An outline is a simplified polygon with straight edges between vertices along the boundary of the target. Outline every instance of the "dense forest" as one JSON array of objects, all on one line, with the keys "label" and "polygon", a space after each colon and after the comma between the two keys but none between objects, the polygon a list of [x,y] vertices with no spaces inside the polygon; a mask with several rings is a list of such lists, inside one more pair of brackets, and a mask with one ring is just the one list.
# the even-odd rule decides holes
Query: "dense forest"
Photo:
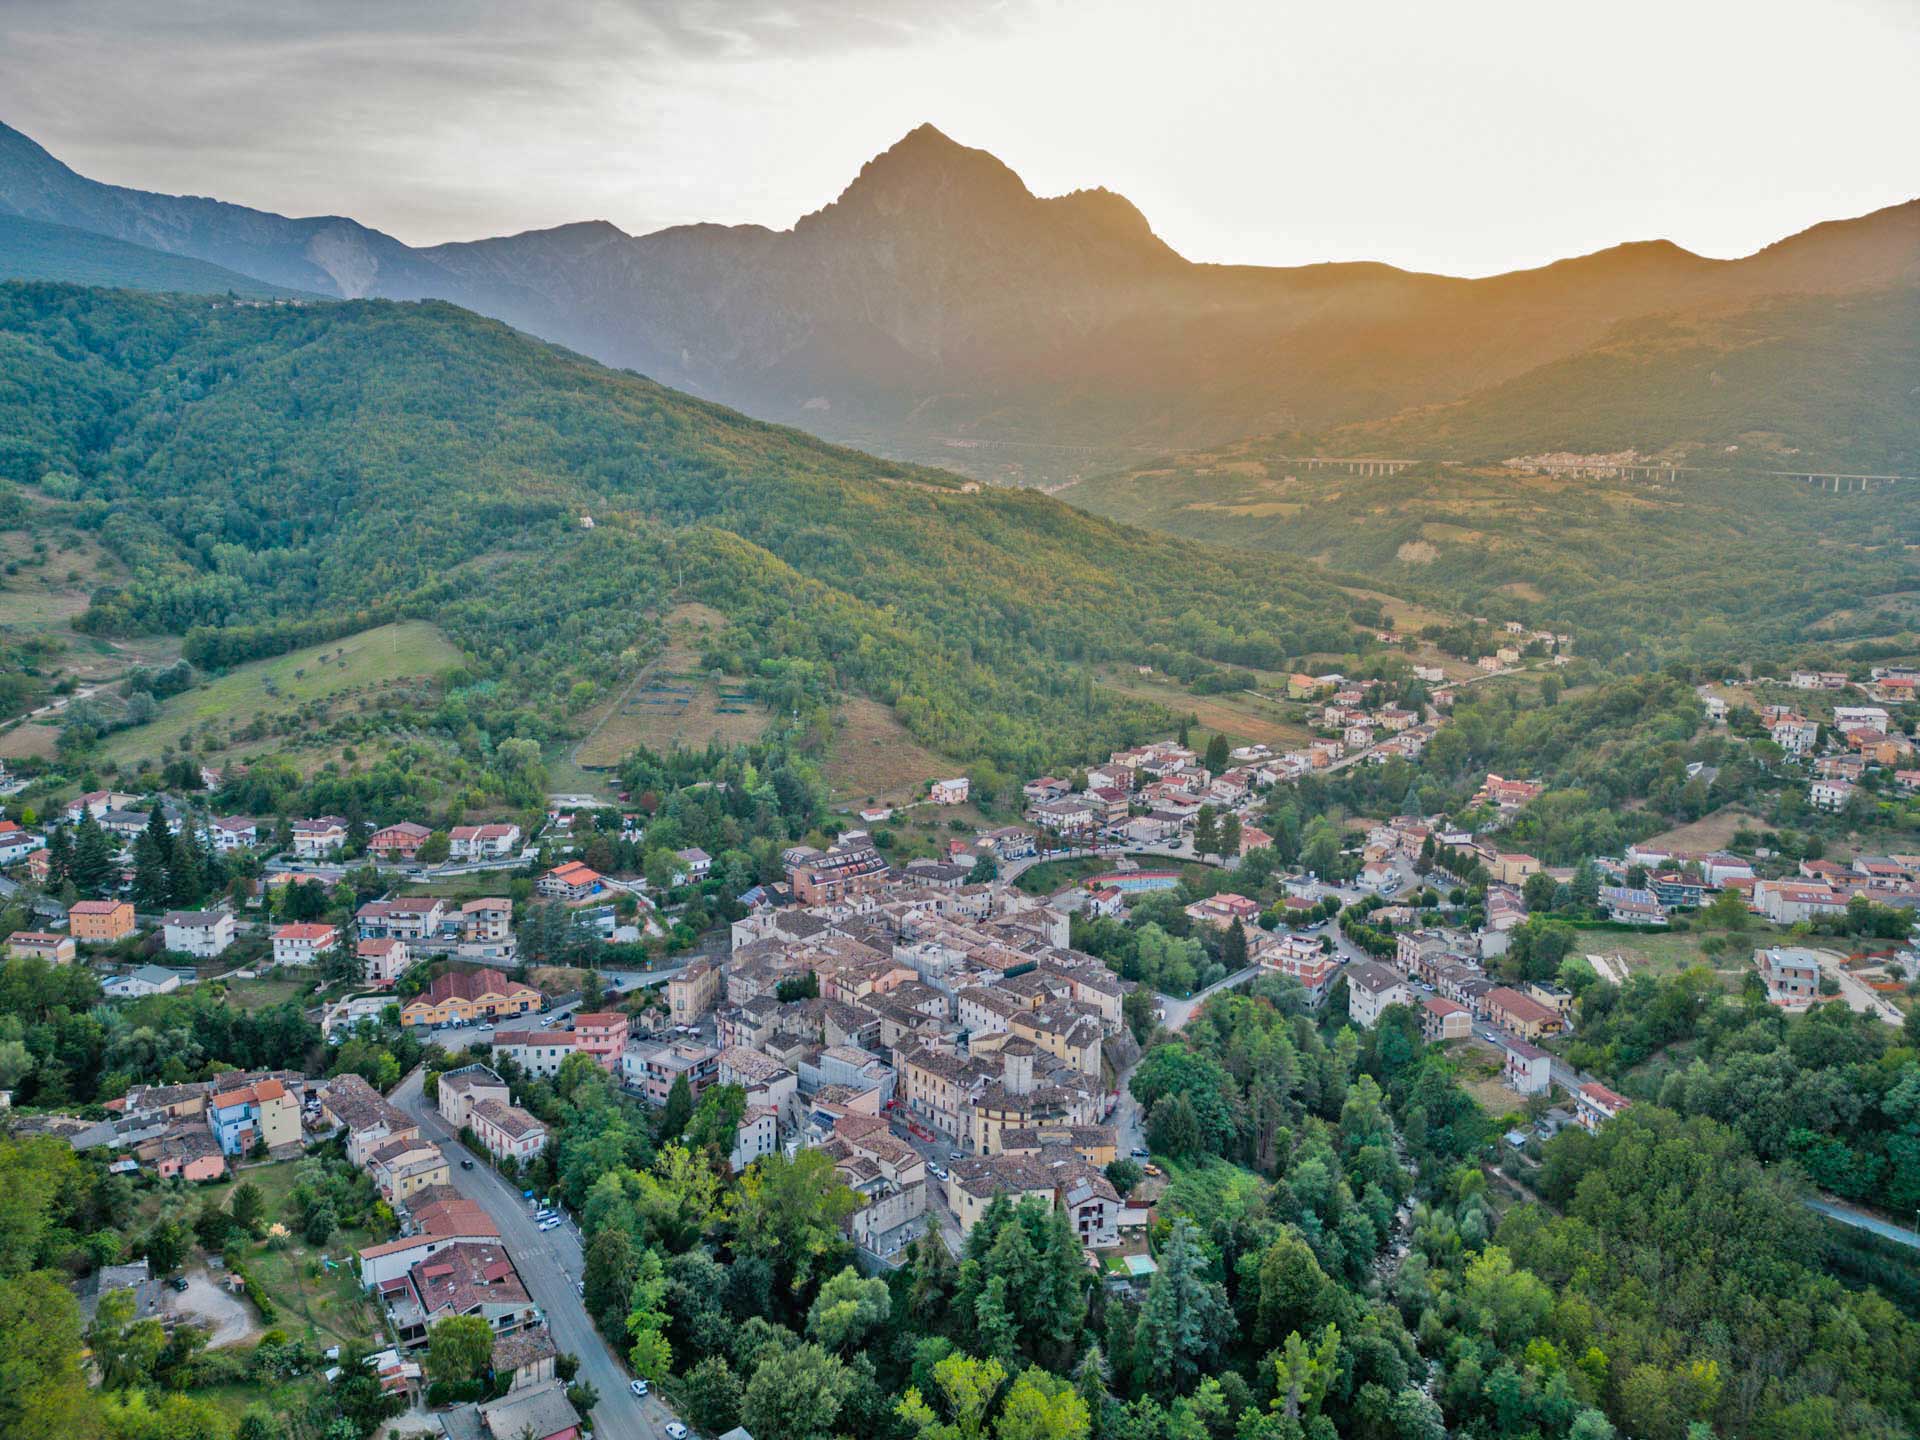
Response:
[{"label": "dense forest", "polygon": [[1093,687],[1082,664],[1162,653],[1217,664],[1281,667],[1300,654],[1361,644],[1340,597],[1285,564],[1231,557],[1095,520],[1035,493],[964,488],[948,474],[882,463],[613,372],[441,303],[264,305],[12,283],[0,288],[0,472],[42,515],[92,531],[132,574],[97,594],[83,623],[99,633],[185,632],[188,660],[214,668],[406,616],[432,617],[470,655],[474,670],[527,705],[632,667],[667,596],[707,601],[732,620],[712,659],[774,684],[827,693],[850,686],[891,704],[917,737],[950,755],[1027,769],[1145,732],[1151,709]]}]

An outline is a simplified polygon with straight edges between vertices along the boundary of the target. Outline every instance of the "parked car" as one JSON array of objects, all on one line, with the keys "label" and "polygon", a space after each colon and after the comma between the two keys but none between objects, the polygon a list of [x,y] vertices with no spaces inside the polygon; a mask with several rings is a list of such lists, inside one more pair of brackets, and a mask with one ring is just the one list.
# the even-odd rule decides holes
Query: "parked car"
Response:
[{"label": "parked car", "polygon": [[1130,1157],[1138,1159],[1145,1159],[1150,1157],[1150,1151],[1147,1147],[1135,1146],[1130,1151]]},{"label": "parked car", "polygon": [[559,1227],[562,1222],[557,1216],[540,1222],[538,1228],[542,1231],[548,1231]]},{"label": "parked car", "polygon": [[645,1397],[649,1392],[649,1383],[643,1379],[636,1379],[631,1382],[629,1387],[632,1394],[635,1398]]},{"label": "parked car", "polygon": [[665,1428],[665,1432],[670,1440],[684,1440],[688,1433],[687,1428],[684,1424],[676,1421],[668,1424]]}]

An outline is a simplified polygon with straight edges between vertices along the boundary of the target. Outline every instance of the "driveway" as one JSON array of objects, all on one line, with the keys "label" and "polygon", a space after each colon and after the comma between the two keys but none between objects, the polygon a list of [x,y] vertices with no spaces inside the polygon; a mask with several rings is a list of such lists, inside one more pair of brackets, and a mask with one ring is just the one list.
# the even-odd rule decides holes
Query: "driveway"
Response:
[{"label": "driveway", "polygon": [[246,1303],[214,1283],[203,1270],[186,1275],[187,1289],[178,1293],[169,1287],[162,1292],[162,1307],[165,1312],[185,1316],[211,1330],[208,1349],[217,1349],[245,1342],[261,1331]]},{"label": "driveway", "polygon": [[421,1125],[423,1136],[437,1143],[450,1162],[452,1183],[460,1193],[480,1203],[495,1224],[533,1301],[541,1308],[558,1349],[580,1357],[579,1377],[595,1387],[601,1399],[591,1416],[595,1435],[610,1440],[665,1440],[665,1425],[677,1418],[655,1394],[638,1401],[628,1391],[630,1377],[623,1363],[612,1353],[589,1318],[576,1288],[584,1270],[580,1236],[572,1220],[551,1231],[539,1231],[528,1203],[495,1172],[477,1162],[472,1170],[461,1169],[460,1160],[470,1157],[423,1093],[421,1071],[415,1070],[388,1098]]}]

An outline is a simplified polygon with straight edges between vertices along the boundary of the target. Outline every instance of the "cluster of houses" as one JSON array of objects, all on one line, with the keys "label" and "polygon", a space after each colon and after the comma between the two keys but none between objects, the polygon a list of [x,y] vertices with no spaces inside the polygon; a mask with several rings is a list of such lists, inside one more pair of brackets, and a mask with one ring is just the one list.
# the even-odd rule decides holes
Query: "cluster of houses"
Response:
[{"label": "cluster of houses", "polygon": [[856,833],[826,851],[798,846],[785,856],[793,905],[758,907],[734,924],[727,956],[695,962],[667,985],[672,1031],[624,1043],[617,1060],[626,1087],[660,1104],[682,1078],[695,1094],[713,1084],[740,1085],[748,1099],[731,1157],[737,1167],[778,1148],[814,1147],[828,1154],[861,1204],[846,1226],[854,1241],[878,1257],[896,1256],[924,1227],[930,1209],[944,1205],[964,1233],[996,1195],[1036,1196],[1065,1211],[1088,1250],[1109,1249],[1141,1234],[1148,1216],[1119,1196],[1102,1171],[1116,1156],[1115,1085],[1138,1051],[1121,1013],[1128,988],[1101,961],[1067,948],[1067,913],[998,882],[974,885],[967,864],[920,860],[895,871]]},{"label": "cluster of houses", "polygon": [[[1233,753],[1234,763],[1214,776],[1194,751],[1170,741],[1161,743],[1113,752],[1107,763],[1088,769],[1082,789],[1066,778],[1041,777],[1023,785],[1026,821],[1049,835],[1074,844],[1112,842],[1146,847],[1176,844],[1195,828],[1203,806],[1222,812],[1246,809],[1258,791],[1272,787],[1281,778],[1265,746],[1246,747]],[[1271,843],[1271,837],[1251,825],[1241,828],[1240,854]]]},{"label": "cluster of houses", "polygon": [[1846,706],[1834,706],[1824,748],[1821,744],[1822,725],[1785,706],[1765,706],[1761,713],[1769,734],[1787,755],[1807,762],[1811,770],[1807,799],[1813,810],[1836,814],[1846,811],[1868,773],[1890,774],[1897,789],[1909,794],[1920,789],[1920,765],[1916,765],[1914,740],[1893,726],[1888,710],[1878,705]]},{"label": "cluster of houses", "polygon": [[[493,1375],[509,1384],[503,1397],[462,1407],[443,1418],[448,1432],[511,1440],[530,1434],[549,1440],[579,1435],[582,1422],[555,1371],[559,1348],[485,1207],[454,1190],[447,1161],[417,1123],[355,1075],[328,1081],[320,1102],[325,1115],[344,1132],[348,1158],[371,1176],[400,1219],[400,1237],[358,1251],[360,1281],[375,1299],[402,1354],[416,1354],[427,1346],[434,1325],[452,1317],[479,1317],[493,1333]],[[547,1140],[544,1124],[512,1102],[506,1081],[488,1066],[470,1065],[438,1075],[436,1106],[447,1123],[474,1136],[497,1158],[525,1159],[537,1153]]]},{"label": "cluster of houses", "polygon": [[[298,1154],[310,1139],[323,1137],[330,1130],[319,1106],[317,1083],[294,1071],[228,1072],[210,1080],[168,1085],[135,1085],[124,1096],[106,1102],[107,1119],[59,1126],[59,1131],[77,1151],[105,1147],[121,1156],[111,1164],[116,1173],[146,1171],[161,1178],[200,1182],[222,1180],[237,1161],[263,1153],[278,1158]],[[41,1117],[53,1125],[63,1118]]]}]

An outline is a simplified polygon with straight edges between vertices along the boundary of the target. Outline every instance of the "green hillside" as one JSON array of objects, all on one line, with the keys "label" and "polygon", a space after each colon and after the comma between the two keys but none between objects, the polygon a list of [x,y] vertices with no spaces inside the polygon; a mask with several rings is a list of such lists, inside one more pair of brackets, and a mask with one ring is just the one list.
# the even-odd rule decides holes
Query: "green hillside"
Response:
[{"label": "green hillside", "polygon": [[703,659],[730,674],[747,674],[775,714],[810,713],[839,691],[860,690],[890,705],[919,740],[944,754],[1022,767],[1072,757],[1164,720],[1151,707],[1092,686],[1082,662],[1128,658],[1165,666],[1284,665],[1290,656],[1357,643],[1339,596],[1287,564],[1233,557],[1113,525],[1034,493],[965,490],[949,475],[878,461],[597,366],[448,305],[381,302],[259,308],[193,299],[17,283],[0,287],[0,478],[18,487],[13,505],[93,531],[131,577],[97,591],[83,624],[99,633],[185,632],[188,659],[216,668],[404,618],[430,619],[468,656],[459,702],[488,733],[551,737],[586,686],[611,686],[657,643],[657,618],[670,598],[707,602],[731,621]]},{"label": "green hillside", "polygon": [[141,290],[236,296],[251,299],[298,298],[304,293],[276,286],[212,263],[168,253],[72,227],[0,214],[0,280],[50,281]]},{"label": "green hillside", "polygon": [[1716,470],[1667,482],[1530,475],[1493,466],[1423,464],[1390,476],[1353,476],[1291,464],[1281,442],[1251,443],[1069,488],[1062,497],[1109,516],[1187,537],[1367,574],[1395,594],[1428,598],[1447,609],[1576,629],[1582,653],[1674,655],[1729,662],[1782,651],[1814,638],[1830,643],[1911,627],[1911,610],[1892,621],[1870,599],[1915,591],[1920,582],[1907,547],[1920,541],[1920,497],[1911,485],[1850,494],[1823,493],[1788,479]]}]

